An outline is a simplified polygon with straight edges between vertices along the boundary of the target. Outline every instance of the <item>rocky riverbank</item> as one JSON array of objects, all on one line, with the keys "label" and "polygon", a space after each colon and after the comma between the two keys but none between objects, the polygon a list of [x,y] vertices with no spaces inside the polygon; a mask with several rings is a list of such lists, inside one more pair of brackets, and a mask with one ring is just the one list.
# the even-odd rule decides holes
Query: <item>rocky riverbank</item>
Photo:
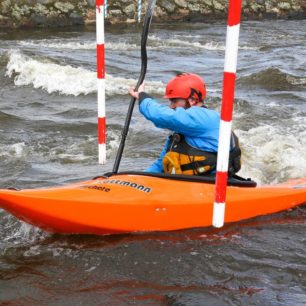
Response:
[{"label": "rocky riverbank", "polygon": [[[95,22],[95,0],[89,0],[1,0],[0,7],[0,28],[41,27],[52,27],[78,25],[93,23]],[[228,0],[158,0],[154,15],[155,20],[162,22],[175,21],[181,21],[204,22],[226,18]],[[285,0],[281,1],[273,0],[244,0],[243,3],[242,13],[243,19],[253,19],[258,20],[275,18],[288,19],[306,19],[306,0]],[[138,6],[136,0],[108,0],[106,7],[106,22],[113,24],[117,23],[136,22],[138,15]],[[142,4],[141,17],[145,12],[147,0],[143,0]]]}]

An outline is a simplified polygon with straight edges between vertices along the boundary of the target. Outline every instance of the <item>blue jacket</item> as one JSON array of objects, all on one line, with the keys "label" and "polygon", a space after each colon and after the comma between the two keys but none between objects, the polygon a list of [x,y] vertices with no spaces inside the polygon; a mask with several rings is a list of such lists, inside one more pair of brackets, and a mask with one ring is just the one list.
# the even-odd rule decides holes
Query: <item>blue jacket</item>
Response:
[{"label": "blue jacket", "polygon": [[[190,108],[186,109],[179,107],[175,109],[172,109],[165,105],[160,104],[152,98],[146,95],[144,99],[140,101],[139,109],[141,113],[157,127],[171,130],[172,132],[179,133],[185,136],[186,141],[192,146],[207,151],[214,152],[218,152],[218,143],[220,119],[220,115],[218,112],[202,107],[194,106]],[[163,168],[162,161],[167,151],[169,141],[169,137],[159,157],[146,171],[149,172],[155,172],[159,173],[163,172]]]}]

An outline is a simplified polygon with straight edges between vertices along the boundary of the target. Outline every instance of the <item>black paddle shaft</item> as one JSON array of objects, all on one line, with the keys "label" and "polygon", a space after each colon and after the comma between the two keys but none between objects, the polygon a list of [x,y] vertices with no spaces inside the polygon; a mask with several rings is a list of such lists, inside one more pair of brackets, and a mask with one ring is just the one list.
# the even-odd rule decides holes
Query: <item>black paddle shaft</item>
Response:
[{"label": "black paddle shaft", "polygon": [[[147,69],[147,54],[146,47],[148,34],[152,18],[156,0],[149,0],[148,6],[144,21],[143,29],[141,39],[141,69],[139,78],[136,86],[134,91],[137,91],[139,87],[144,81]],[[129,129],[131,118],[136,100],[133,96],[130,101],[128,110],[123,129],[121,136],[121,140],[120,143],[113,168],[113,173],[117,173],[118,171],[124,148],[126,139]]]}]

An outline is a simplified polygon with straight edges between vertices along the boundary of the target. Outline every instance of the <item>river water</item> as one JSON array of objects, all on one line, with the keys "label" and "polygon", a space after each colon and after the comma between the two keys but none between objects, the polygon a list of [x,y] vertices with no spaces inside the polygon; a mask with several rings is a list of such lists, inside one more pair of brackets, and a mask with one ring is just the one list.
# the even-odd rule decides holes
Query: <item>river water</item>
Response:
[{"label": "river water", "polygon": [[[7,305],[236,305],[306,305],[306,210],[303,206],[296,209],[227,226],[222,229],[196,229],[176,232],[102,237],[92,236],[65,236],[49,234],[19,221],[0,209],[0,304]],[[127,94],[128,87],[135,85],[140,70],[140,27],[136,25],[106,27],[106,54],[107,74],[106,78],[107,148],[108,163],[102,167],[97,164],[95,42],[95,29],[25,30],[0,32],[0,170],[0,187],[33,188],[58,185],[88,179],[111,170],[130,98]],[[306,176],[306,21],[265,21],[261,22],[243,22],[241,26],[234,119],[234,128],[240,139],[243,155],[242,176],[251,177],[260,185],[280,182]],[[146,82],[148,92],[161,99],[166,82],[179,71],[189,71],[202,75],[208,87],[207,107],[219,110],[222,84],[226,27],[224,23],[152,25],[148,42],[149,61]],[[158,156],[168,132],[156,128],[142,117],[135,108],[120,170],[143,170]]]}]

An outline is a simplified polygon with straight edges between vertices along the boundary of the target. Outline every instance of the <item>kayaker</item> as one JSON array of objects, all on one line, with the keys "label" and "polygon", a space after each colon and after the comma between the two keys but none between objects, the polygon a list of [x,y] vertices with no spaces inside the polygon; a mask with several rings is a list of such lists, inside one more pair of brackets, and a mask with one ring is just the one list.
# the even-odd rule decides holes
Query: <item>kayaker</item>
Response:
[{"label": "kayaker", "polygon": [[[141,113],[157,127],[171,130],[173,133],[168,137],[164,147],[159,157],[146,171],[156,173],[164,173],[196,175],[210,175],[215,173],[217,157],[220,117],[219,113],[208,108],[204,103],[206,96],[206,87],[205,83],[199,75],[191,73],[179,73],[167,84],[164,98],[170,99],[170,103],[169,107],[160,103],[146,93],[144,84],[140,85],[138,92],[133,89],[129,89],[129,94],[139,100],[139,109]],[[232,132],[231,148],[229,162],[229,175],[233,175],[240,170],[241,164],[240,160],[241,152],[237,136]]]}]

